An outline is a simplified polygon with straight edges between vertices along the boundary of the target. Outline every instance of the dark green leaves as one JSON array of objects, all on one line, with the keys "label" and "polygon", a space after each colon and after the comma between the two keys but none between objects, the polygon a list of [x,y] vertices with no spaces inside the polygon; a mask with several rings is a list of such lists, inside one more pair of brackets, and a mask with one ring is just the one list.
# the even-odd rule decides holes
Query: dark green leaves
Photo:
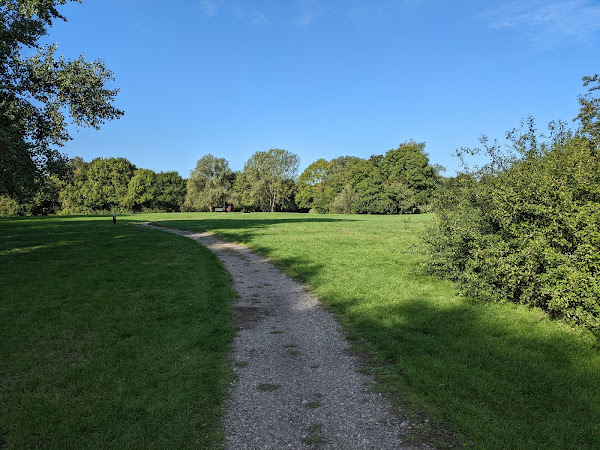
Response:
[{"label": "dark green leaves", "polygon": [[[506,134],[511,144],[506,151],[496,143],[482,142],[490,163],[476,170],[467,170],[441,191],[436,203],[437,223],[428,240],[433,257],[430,266],[433,271],[458,281],[465,293],[487,300],[508,301],[542,307],[554,315],[587,326],[599,333],[600,327],[600,166],[599,143],[593,132],[599,118],[592,99],[587,98],[580,115],[583,127],[576,133],[571,133],[561,122],[551,122],[549,137],[537,134],[533,118],[522,122],[522,127]],[[464,148],[462,155],[476,151]]]},{"label": "dark green leaves", "polygon": [[[57,45],[38,48],[38,40],[46,34],[54,19],[64,19],[56,8],[67,0],[1,0],[0,5],[0,117],[0,139],[3,151],[9,154],[0,173],[0,195],[4,194],[20,200],[31,198],[35,191],[31,189],[45,177],[56,173],[52,171],[53,163],[64,158],[56,155],[56,148],[71,138],[68,129],[70,122],[76,125],[97,128],[106,121],[118,118],[124,113],[113,106],[118,90],[106,87],[114,80],[112,72],[107,69],[103,61],[86,62],[82,56],[72,62],[56,56]],[[34,56],[26,58],[21,55],[22,49],[39,49]]]},{"label": "dark green leaves", "polygon": [[394,214],[427,211],[432,194],[440,180],[437,169],[429,164],[429,160],[424,150],[426,144],[409,141],[402,144],[396,149],[388,151],[385,156],[375,154],[368,159],[346,156],[327,161],[321,159],[308,166],[299,179],[296,202],[301,209],[312,209],[316,212]]}]

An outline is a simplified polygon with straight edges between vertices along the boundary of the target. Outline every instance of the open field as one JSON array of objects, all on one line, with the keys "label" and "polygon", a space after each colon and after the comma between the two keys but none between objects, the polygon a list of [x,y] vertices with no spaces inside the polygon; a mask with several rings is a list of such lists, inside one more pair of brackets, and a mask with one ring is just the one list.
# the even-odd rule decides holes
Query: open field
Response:
[{"label": "open field", "polygon": [[[450,423],[467,444],[471,442],[480,448],[598,448],[600,441],[600,358],[597,341],[587,333],[549,320],[543,312],[511,304],[477,304],[457,294],[451,284],[423,274],[419,267],[425,257],[419,252],[419,236],[425,232],[430,216],[350,216],[252,213],[248,214],[197,214],[144,217],[166,226],[191,230],[212,231],[225,238],[243,243],[276,260],[293,276],[310,284],[314,292],[338,313],[351,332],[350,337],[359,343],[369,340],[368,348],[390,364],[374,368],[385,383],[384,388],[398,394],[403,402],[425,406],[427,410]],[[175,217],[180,220],[159,221]]]},{"label": "open field", "polygon": [[213,231],[225,238],[241,242],[274,259],[293,276],[310,284],[313,291],[336,311],[360,349],[375,353],[373,369],[400,403],[423,408],[452,425],[466,443],[474,443],[477,448],[598,448],[600,429],[600,354],[597,341],[588,334],[549,320],[542,312],[510,304],[479,305],[457,294],[450,283],[422,274],[419,239],[431,218],[427,216],[322,216],[295,214],[186,214],[127,215],[113,227],[109,217],[0,219],[0,399],[0,446],[18,447],[75,448],[95,446],[124,447],[217,447],[222,440],[219,415],[224,385],[231,375],[222,362],[233,335],[229,302],[233,295],[226,278],[212,254],[188,239],[134,226],[132,222],[146,220],[174,228]]},{"label": "open field", "polygon": [[109,217],[53,218],[0,219],[0,448],[215,448],[222,444],[221,411],[223,398],[231,375],[225,356],[230,347],[234,334],[230,304],[234,294],[229,284],[229,277],[212,253],[190,240],[158,231],[144,229],[124,220],[113,225]]}]

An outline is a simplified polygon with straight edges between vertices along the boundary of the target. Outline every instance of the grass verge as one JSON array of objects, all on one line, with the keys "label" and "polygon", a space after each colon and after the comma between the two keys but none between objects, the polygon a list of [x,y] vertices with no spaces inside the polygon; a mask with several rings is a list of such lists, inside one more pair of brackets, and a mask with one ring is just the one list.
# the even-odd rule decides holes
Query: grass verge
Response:
[{"label": "grass verge", "polygon": [[397,395],[401,402],[420,407],[450,423],[466,444],[482,448],[598,448],[600,436],[600,358],[597,340],[587,332],[548,319],[542,311],[511,304],[481,304],[458,295],[450,283],[424,274],[419,268],[425,258],[419,250],[420,238],[426,231],[429,216],[321,216],[294,214],[254,214],[216,214],[160,215],[144,217],[166,226],[196,231],[212,231],[224,238],[248,245],[279,263],[293,276],[309,284],[316,295],[337,312],[342,321],[353,331],[349,338],[365,344],[377,360],[386,363],[374,368],[385,389]]},{"label": "grass verge", "polygon": [[234,335],[230,303],[234,297],[227,274],[212,253],[188,239],[154,230],[144,229],[121,219],[114,226],[109,218],[0,218],[0,448],[214,448],[222,445],[221,407],[231,373],[225,358]]}]

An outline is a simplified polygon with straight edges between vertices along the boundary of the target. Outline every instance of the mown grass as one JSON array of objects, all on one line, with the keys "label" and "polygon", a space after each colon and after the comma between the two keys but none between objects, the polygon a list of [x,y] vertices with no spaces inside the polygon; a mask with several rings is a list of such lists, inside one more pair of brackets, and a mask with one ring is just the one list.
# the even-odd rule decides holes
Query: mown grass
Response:
[{"label": "mown grass", "polygon": [[542,311],[511,304],[479,304],[458,294],[450,283],[424,274],[420,265],[426,259],[418,246],[430,220],[430,216],[320,216],[293,214],[253,214],[196,214],[147,217],[162,225],[196,231],[212,231],[225,238],[247,244],[280,263],[293,276],[310,284],[314,292],[332,308],[353,331],[350,337],[358,341],[367,340],[376,357],[389,362],[378,370],[385,387],[413,405],[419,405],[451,424],[466,444],[473,444],[478,448],[600,448],[600,353],[597,340],[587,333],[548,319]]},{"label": "mown grass", "polygon": [[55,218],[0,219],[0,448],[215,448],[223,444],[221,417],[222,402],[232,375],[224,356],[230,348],[234,332],[230,302],[234,297],[227,273],[208,250],[188,239],[154,230],[149,230],[120,219],[115,226],[109,218]]}]

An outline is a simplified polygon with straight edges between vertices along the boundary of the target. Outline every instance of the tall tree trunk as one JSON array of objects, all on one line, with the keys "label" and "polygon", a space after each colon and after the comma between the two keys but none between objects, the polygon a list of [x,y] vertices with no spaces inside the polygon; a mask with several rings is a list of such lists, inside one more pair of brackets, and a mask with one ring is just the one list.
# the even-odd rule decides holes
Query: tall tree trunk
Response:
[{"label": "tall tree trunk", "polygon": [[269,198],[271,208],[271,212],[274,212],[276,200],[276,194],[272,186],[271,185],[270,192],[270,200]]}]

